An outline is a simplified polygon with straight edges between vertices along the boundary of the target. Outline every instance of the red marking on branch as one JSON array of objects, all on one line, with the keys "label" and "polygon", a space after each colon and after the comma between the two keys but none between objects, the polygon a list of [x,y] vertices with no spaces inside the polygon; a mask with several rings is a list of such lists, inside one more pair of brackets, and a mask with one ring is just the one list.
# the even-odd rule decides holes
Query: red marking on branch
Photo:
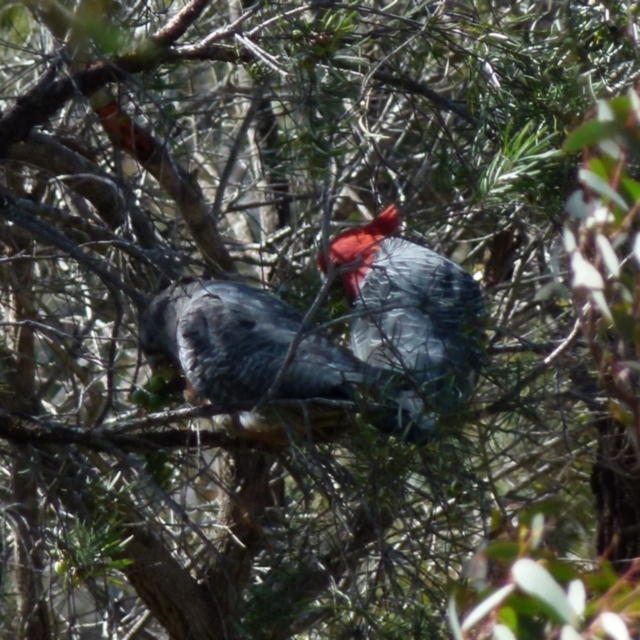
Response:
[{"label": "red marking on branch", "polygon": [[96,112],[99,117],[104,129],[116,147],[128,152],[136,159],[143,164],[149,161],[155,153],[160,153],[156,140],[130,119],[122,110],[116,102],[112,101],[104,106],[96,108]]}]

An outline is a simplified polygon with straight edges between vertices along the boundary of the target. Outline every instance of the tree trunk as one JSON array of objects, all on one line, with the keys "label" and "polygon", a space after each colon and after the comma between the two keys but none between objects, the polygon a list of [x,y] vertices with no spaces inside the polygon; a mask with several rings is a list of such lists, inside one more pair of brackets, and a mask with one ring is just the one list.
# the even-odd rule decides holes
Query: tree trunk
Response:
[{"label": "tree trunk", "polygon": [[608,416],[597,420],[598,438],[598,449],[591,479],[592,487],[596,500],[597,530],[597,551],[600,556],[608,559],[619,573],[624,573],[635,558],[640,557],[640,468],[638,464],[638,455],[624,427]]}]

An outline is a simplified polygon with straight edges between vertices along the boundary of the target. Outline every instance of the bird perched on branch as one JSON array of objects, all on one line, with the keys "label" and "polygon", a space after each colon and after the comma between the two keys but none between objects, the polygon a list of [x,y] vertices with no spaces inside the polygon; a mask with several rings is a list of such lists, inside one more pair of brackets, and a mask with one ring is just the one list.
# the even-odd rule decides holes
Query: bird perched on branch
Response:
[{"label": "bird perched on branch", "polygon": [[400,229],[400,216],[397,206],[391,205],[385,209],[370,223],[344,232],[330,243],[327,254],[319,254],[318,263],[322,272],[333,274],[342,283],[344,292],[354,311],[351,323],[351,343],[354,354],[368,364],[396,371],[413,381],[413,387],[401,400],[401,406],[411,413],[418,429],[426,439],[436,426],[436,415],[454,415],[462,410],[474,387],[483,362],[483,341],[482,318],[485,308],[480,288],[474,279],[456,263],[424,247],[394,235]]},{"label": "bird perched on branch", "polygon": [[[140,323],[140,346],[152,365],[160,360],[168,361],[182,371],[197,395],[232,413],[262,405],[267,406],[269,401],[304,400],[356,400],[372,391],[378,398],[384,394],[384,387],[391,382],[388,372],[360,361],[347,351],[332,343],[312,327],[305,327],[297,311],[272,294],[239,283],[218,281],[198,281],[174,285],[154,299],[143,314]],[[381,423],[381,428],[393,432],[403,412],[392,402]]]}]

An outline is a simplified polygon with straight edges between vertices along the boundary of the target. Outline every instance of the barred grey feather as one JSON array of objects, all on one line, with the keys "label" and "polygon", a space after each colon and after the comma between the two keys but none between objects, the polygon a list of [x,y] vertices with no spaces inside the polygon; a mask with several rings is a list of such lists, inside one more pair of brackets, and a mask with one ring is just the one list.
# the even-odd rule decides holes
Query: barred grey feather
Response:
[{"label": "barred grey feather", "polygon": [[318,266],[326,274],[330,262],[336,267],[347,297],[354,308],[351,325],[351,343],[354,354],[368,364],[386,369],[404,378],[410,388],[396,396],[396,401],[413,419],[412,440],[426,441],[435,429],[438,416],[452,416],[463,409],[477,381],[484,357],[482,324],[485,309],[480,288],[473,278],[458,265],[433,251],[393,235],[399,229],[400,213],[396,205],[389,205],[370,223],[346,231],[331,242],[328,253],[318,256]]},{"label": "barred grey feather", "polygon": [[[390,373],[377,367],[367,365],[342,348],[332,343],[311,327],[303,327],[302,318],[293,308],[269,293],[240,283],[208,281],[176,285],[155,298],[141,318],[140,329],[140,345],[150,360],[159,357],[169,360],[181,370],[199,395],[220,406],[254,405],[268,397],[283,400],[300,400],[315,399],[348,400],[359,396],[361,386],[378,394],[381,387],[392,384]],[[409,422],[396,404],[382,420],[383,428],[396,427],[398,420]],[[278,378],[278,388],[272,388]]]}]

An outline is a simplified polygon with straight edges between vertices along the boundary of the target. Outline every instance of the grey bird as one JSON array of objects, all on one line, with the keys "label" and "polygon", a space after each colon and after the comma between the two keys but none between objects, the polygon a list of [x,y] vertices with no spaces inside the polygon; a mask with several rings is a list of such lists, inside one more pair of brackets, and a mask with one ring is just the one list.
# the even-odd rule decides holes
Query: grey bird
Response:
[{"label": "grey bird", "polygon": [[[160,359],[167,360],[182,372],[197,394],[220,407],[229,407],[231,411],[251,408],[269,401],[327,400],[331,401],[358,400],[370,393],[379,399],[385,395],[385,387],[393,384],[388,372],[362,362],[344,349],[328,340],[314,327],[303,326],[302,318],[296,310],[272,294],[240,283],[221,281],[198,281],[174,285],[153,299],[141,317],[139,337],[141,348],[152,364]],[[393,400],[382,413],[381,429],[393,431],[389,426],[402,419],[402,411]]]},{"label": "grey bird", "polygon": [[415,426],[413,438],[428,439],[436,427],[439,416],[452,416],[464,410],[466,403],[474,388],[484,361],[483,336],[483,321],[485,306],[479,285],[462,267],[429,249],[394,235],[399,229],[400,221],[398,208],[391,204],[369,224],[346,231],[331,242],[327,254],[321,254],[318,259],[320,269],[327,274],[331,263],[354,310],[351,323],[351,343],[354,354],[366,363],[397,372],[412,381],[412,390],[405,393],[400,403],[412,416]]}]

